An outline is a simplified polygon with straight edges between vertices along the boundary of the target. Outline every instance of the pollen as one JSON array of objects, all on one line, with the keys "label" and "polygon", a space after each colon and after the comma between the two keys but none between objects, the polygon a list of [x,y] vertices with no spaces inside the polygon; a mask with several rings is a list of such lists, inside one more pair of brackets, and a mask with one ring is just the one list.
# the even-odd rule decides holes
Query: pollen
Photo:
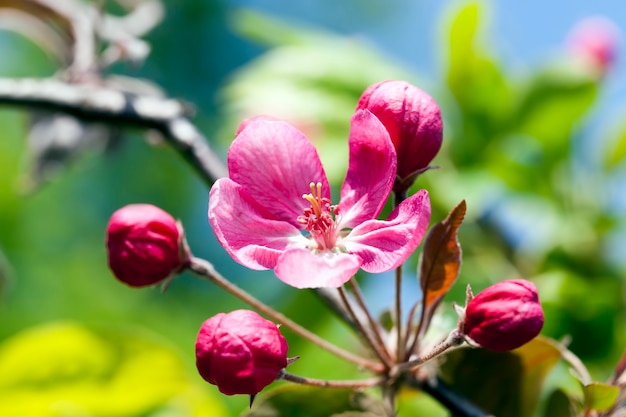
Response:
[{"label": "pollen", "polygon": [[309,183],[311,194],[303,194],[302,198],[308,201],[310,206],[304,210],[302,215],[298,216],[297,221],[305,227],[315,242],[318,250],[332,249],[335,245],[337,234],[336,216],[339,211],[339,207],[332,205],[330,200],[322,195],[322,185],[320,182],[314,183]]}]

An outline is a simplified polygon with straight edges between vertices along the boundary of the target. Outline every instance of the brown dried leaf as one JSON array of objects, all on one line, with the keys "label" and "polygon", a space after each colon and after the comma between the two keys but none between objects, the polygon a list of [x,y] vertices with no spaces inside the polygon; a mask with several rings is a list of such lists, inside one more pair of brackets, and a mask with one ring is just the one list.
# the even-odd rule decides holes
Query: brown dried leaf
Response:
[{"label": "brown dried leaf", "polygon": [[458,277],[461,261],[461,248],[457,238],[457,231],[463,220],[466,210],[466,204],[464,199],[453,209],[444,220],[434,225],[429,232],[425,242],[420,265],[420,281],[424,297],[424,308],[432,308],[447,293]]}]

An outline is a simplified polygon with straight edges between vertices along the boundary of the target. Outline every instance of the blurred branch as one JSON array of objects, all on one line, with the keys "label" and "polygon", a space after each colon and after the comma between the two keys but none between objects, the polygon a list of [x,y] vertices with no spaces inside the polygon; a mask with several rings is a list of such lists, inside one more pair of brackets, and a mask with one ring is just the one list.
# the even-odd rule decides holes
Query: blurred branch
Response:
[{"label": "blurred branch", "polygon": [[416,378],[409,378],[405,381],[408,385],[422,390],[430,395],[441,404],[447,408],[454,417],[493,417],[476,406],[464,397],[455,391],[446,384],[438,377],[433,377],[421,381]]},{"label": "blurred branch", "polygon": [[188,119],[188,110],[180,101],[153,96],[144,96],[120,91],[116,89],[95,85],[65,83],[55,79],[14,79],[0,78],[0,103],[21,107],[41,109],[66,113],[84,121],[93,121],[158,130],[165,138],[197,172],[205,183],[210,186],[219,178],[227,176],[227,170],[221,159],[209,145],[207,140]]}]

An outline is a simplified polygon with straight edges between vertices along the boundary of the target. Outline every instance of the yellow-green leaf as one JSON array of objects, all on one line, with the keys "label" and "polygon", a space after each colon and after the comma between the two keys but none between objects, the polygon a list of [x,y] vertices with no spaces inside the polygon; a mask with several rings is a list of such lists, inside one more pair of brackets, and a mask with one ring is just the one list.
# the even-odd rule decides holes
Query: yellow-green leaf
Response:
[{"label": "yellow-green leaf", "polygon": [[585,406],[588,408],[599,411],[605,411],[611,408],[615,403],[618,397],[620,389],[618,387],[598,382],[593,382],[583,387]]},{"label": "yellow-green leaf", "polygon": [[148,416],[161,410],[171,416],[206,415],[221,417],[226,415],[220,401],[208,396],[192,383],[181,359],[176,352],[153,337],[136,332],[113,332],[95,331],[74,323],[53,323],[27,329],[5,341],[0,347],[0,416],[43,417],[88,416],[124,417],[133,416]]}]

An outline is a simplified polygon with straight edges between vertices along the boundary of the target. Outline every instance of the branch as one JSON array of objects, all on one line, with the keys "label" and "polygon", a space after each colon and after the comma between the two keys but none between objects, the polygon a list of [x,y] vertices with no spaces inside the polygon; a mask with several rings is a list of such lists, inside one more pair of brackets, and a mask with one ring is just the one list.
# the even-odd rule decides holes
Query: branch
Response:
[{"label": "branch", "polygon": [[182,103],[176,100],[154,96],[143,96],[100,85],[86,84],[70,84],[54,79],[14,79],[0,78],[0,104],[8,104],[19,107],[34,108],[65,113],[84,121],[109,123],[119,125],[158,130],[165,138],[197,172],[205,183],[210,186],[219,178],[227,176],[227,169],[220,158],[209,145],[207,140],[188,119],[188,111]]},{"label": "branch", "polygon": [[419,381],[415,378],[407,378],[405,381],[408,385],[422,390],[430,395],[436,400],[450,411],[451,415],[458,417],[494,417],[476,406],[464,397],[456,392],[443,382],[439,377],[431,379],[429,378],[423,381]]}]

